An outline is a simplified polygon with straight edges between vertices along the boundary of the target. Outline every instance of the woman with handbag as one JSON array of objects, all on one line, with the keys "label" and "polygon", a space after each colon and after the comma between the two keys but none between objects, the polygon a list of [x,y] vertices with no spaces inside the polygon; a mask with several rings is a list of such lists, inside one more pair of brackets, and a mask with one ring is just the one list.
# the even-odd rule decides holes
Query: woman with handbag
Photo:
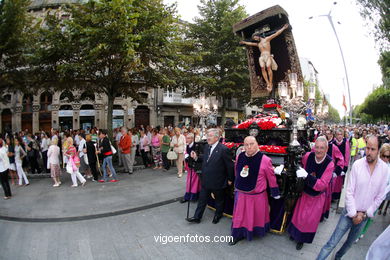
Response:
[{"label": "woman with handbag", "polygon": [[150,141],[144,130],[140,130],[141,137],[140,140],[140,148],[141,154],[145,168],[149,167],[151,164],[150,160],[149,159],[148,154],[150,150]]},{"label": "woman with handbag", "polygon": [[11,189],[9,184],[8,177],[9,162],[8,153],[7,149],[2,138],[0,138],[0,176],[1,184],[5,194],[4,199],[10,199],[12,195],[11,193]]},{"label": "woman with handbag", "polygon": [[26,175],[25,171],[24,171],[22,166],[23,164],[23,157],[24,159],[27,155],[26,151],[25,151],[21,145],[23,141],[20,137],[19,138],[15,138],[14,142],[15,144],[15,160],[16,170],[19,177],[19,186],[22,186],[22,182],[24,178],[25,184],[26,186],[29,185],[29,182]]},{"label": "woman with handbag", "polygon": [[168,130],[169,129],[165,128],[162,130],[163,134],[161,145],[161,151],[163,164],[164,170],[162,171],[168,171],[170,168],[170,160],[168,160],[167,155],[168,151],[169,153],[171,139],[169,135],[168,134]]},{"label": "woman with handbag", "polygon": [[135,127],[134,129],[130,129],[128,132],[128,135],[131,136],[132,146],[131,145],[130,161],[129,172],[132,173],[133,173],[133,167],[135,162],[135,158],[137,151],[137,147],[139,147],[139,139],[138,135],[137,130]]},{"label": "woman with handbag", "polygon": [[184,152],[185,150],[186,140],[184,136],[184,135],[181,134],[181,132],[180,128],[175,128],[175,134],[172,139],[171,146],[172,148],[173,146],[173,151],[177,154],[177,158],[176,163],[178,171],[178,178],[181,178],[183,173]]},{"label": "woman with handbag", "polygon": [[8,153],[10,163],[9,172],[11,179],[11,184],[15,186],[15,182],[17,179],[16,171],[15,156],[14,144],[12,136],[8,136],[7,135],[6,142]]},{"label": "woman with handbag", "polygon": [[72,137],[68,137],[66,141],[67,143],[67,147],[64,154],[68,159],[67,165],[66,168],[67,172],[71,174],[72,181],[73,185],[70,187],[76,187],[78,186],[77,179],[81,182],[82,186],[85,186],[86,182],[85,178],[83,177],[79,171],[80,164],[80,160],[76,149],[73,144],[73,140]]},{"label": "woman with handbag", "polygon": [[118,182],[115,169],[114,168],[112,162],[112,157],[115,151],[112,150],[116,149],[112,146],[110,141],[107,136],[107,131],[103,130],[100,133],[100,137],[102,141],[100,143],[99,148],[100,148],[98,153],[101,153],[103,156],[103,162],[102,166],[103,170],[103,179],[102,179],[98,181],[102,183],[107,182],[108,178],[107,177],[107,169],[106,167],[108,166],[111,173],[113,179],[109,181],[112,182]]},{"label": "woman with handbag", "polygon": [[51,177],[52,178],[54,182],[53,187],[59,187],[61,183],[60,178],[61,173],[60,164],[60,149],[58,145],[58,138],[54,138],[53,140],[52,138],[51,144],[47,152],[47,165],[46,167],[50,169]]}]

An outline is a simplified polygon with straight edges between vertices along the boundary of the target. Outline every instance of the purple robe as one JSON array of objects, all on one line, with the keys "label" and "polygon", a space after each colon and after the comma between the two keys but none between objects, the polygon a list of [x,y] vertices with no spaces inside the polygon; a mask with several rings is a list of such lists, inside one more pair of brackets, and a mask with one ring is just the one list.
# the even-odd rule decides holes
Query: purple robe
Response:
[{"label": "purple robe", "polygon": [[[343,138],[343,141],[339,143],[336,139],[333,143],[333,144],[338,147],[339,150],[343,156],[344,161],[343,170],[346,173],[348,169],[349,162],[350,156],[350,148],[349,141],[345,138]],[[343,187],[345,176],[338,175],[333,181],[332,198],[333,200],[337,200],[340,199],[341,191]]]},{"label": "purple robe", "polygon": [[[268,185],[270,188],[271,196],[275,197],[279,196],[279,190],[273,168],[271,159],[260,152],[251,157],[247,157],[243,151],[237,158],[235,168],[235,173],[236,177],[235,182],[235,198],[232,223],[232,236],[235,238],[245,238],[248,240],[252,240],[254,236],[263,237],[270,227],[269,207],[267,189]],[[245,165],[249,166],[249,176],[244,178],[240,176],[241,171]]]},{"label": "purple robe", "polygon": [[[200,179],[198,175],[195,171],[195,170],[189,167],[187,162],[185,160],[185,170],[187,171],[186,186],[186,191],[184,196],[184,200],[188,200],[193,201],[198,199],[201,187],[201,184]],[[194,147],[194,144],[191,148],[187,145],[185,154],[189,156]],[[191,190],[190,188],[191,185]]]},{"label": "purple robe", "polygon": [[[317,164],[315,160],[315,156],[314,152],[308,152],[302,159],[303,166],[308,173],[308,175],[305,180],[305,185],[304,190],[297,202],[294,210],[291,222],[288,228],[289,234],[298,242],[311,243],[313,240],[321,218],[326,197],[325,192],[329,185],[330,180],[332,176],[334,165],[331,158],[328,155],[321,164]],[[310,175],[314,172],[316,176]]]},{"label": "purple robe", "polygon": [[343,170],[344,164],[344,159],[342,155],[342,154],[338,148],[334,143],[334,141],[330,141],[328,146],[328,150],[327,154],[332,158],[334,164],[334,168],[332,170],[332,177],[327,190],[325,191],[326,195],[326,199],[324,204],[323,213],[321,218],[321,222],[324,218],[328,218],[331,205],[333,187],[336,180],[336,178],[333,178],[333,172],[337,173],[336,174],[336,175],[340,175],[342,170]]}]

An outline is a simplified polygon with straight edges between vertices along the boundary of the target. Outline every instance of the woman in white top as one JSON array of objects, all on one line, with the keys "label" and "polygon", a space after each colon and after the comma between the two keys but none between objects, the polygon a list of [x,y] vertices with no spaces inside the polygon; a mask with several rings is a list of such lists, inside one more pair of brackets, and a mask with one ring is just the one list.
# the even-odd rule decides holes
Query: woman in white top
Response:
[{"label": "woman in white top", "polygon": [[175,134],[172,138],[171,145],[171,147],[174,147],[174,152],[178,155],[177,158],[176,163],[178,171],[178,178],[181,178],[183,173],[184,152],[185,150],[186,142],[186,138],[181,133],[181,132],[180,128],[175,128]]},{"label": "woman in white top", "polygon": [[8,152],[4,142],[0,137],[0,178],[2,187],[4,191],[5,196],[4,199],[10,199],[12,195],[8,179],[8,172],[9,164]]},{"label": "woman in white top", "polygon": [[140,130],[140,137],[141,135],[140,142],[140,150],[143,161],[145,168],[149,167],[151,164],[148,154],[150,151],[150,140],[143,130]]},{"label": "woman in white top", "polygon": [[54,139],[53,138],[47,154],[48,156],[48,162],[47,162],[50,169],[51,175],[52,180],[53,178],[54,183],[53,187],[58,187],[61,185],[60,178],[61,173],[60,164],[60,149],[58,145],[58,137]]},{"label": "woman in white top", "polygon": [[49,172],[47,168],[45,167],[47,166],[48,154],[47,156],[49,146],[50,144],[50,140],[45,132],[44,131],[41,135],[41,144],[40,144],[43,161],[43,165],[45,169],[46,174],[47,173]]},{"label": "woman in white top", "polygon": [[23,180],[23,178],[26,186],[29,185],[29,181],[27,178],[26,174],[23,169],[22,165],[23,161],[23,159],[27,154],[26,152],[21,145],[21,143],[24,141],[20,138],[15,138],[14,142],[15,146],[15,159],[16,169],[19,179],[19,186],[22,186]]},{"label": "woman in white top", "polygon": [[129,172],[132,173],[133,171],[133,167],[135,162],[135,158],[137,149],[137,145],[138,146],[140,142],[139,143],[139,138],[137,134],[136,129],[131,129],[128,131],[128,135],[131,136],[132,143],[130,157],[130,167]]},{"label": "woman in white top", "polygon": [[15,186],[15,182],[17,179],[16,171],[15,156],[14,144],[12,136],[8,135],[6,138],[6,145],[8,150],[8,154],[10,163],[9,172],[11,179],[11,184]]}]

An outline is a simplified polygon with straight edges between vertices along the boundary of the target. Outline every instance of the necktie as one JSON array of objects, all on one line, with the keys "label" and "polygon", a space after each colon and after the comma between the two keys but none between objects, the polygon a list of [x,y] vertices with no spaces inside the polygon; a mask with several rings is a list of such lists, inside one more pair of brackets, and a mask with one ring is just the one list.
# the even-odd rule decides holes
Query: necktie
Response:
[{"label": "necktie", "polygon": [[208,150],[209,148],[209,153],[207,161],[209,160],[211,156],[211,151],[212,153],[211,149],[212,147],[210,144],[209,146]]}]

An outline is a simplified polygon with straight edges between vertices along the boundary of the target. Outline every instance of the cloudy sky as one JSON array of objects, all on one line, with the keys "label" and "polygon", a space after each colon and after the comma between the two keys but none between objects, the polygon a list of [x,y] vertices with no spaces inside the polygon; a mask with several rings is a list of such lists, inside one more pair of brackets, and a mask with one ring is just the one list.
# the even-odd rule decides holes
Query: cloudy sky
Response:
[{"label": "cloudy sky", "polygon": [[[326,0],[240,0],[240,4],[246,7],[247,14],[252,15],[274,5],[280,5],[288,14],[299,56],[309,59],[314,65],[319,73],[320,86],[326,94],[329,94],[330,101],[339,111],[341,116],[345,115],[342,105],[342,96],[345,92],[348,104],[347,90],[343,64],[335,36],[327,17],[315,17],[320,15],[328,14],[330,10],[340,41],[343,50],[346,63],[351,93],[352,105],[361,104],[366,96],[372,91],[373,87],[381,84],[381,74],[377,61],[379,57],[379,53],[375,46],[375,41],[369,33],[372,27],[368,26],[365,20],[360,16],[358,7],[355,0],[342,0],[333,5],[334,1]],[[190,21],[195,17],[199,16],[198,11],[199,0],[163,0],[168,4],[176,2],[178,13],[183,20]],[[315,18],[309,20],[310,15]]]}]

